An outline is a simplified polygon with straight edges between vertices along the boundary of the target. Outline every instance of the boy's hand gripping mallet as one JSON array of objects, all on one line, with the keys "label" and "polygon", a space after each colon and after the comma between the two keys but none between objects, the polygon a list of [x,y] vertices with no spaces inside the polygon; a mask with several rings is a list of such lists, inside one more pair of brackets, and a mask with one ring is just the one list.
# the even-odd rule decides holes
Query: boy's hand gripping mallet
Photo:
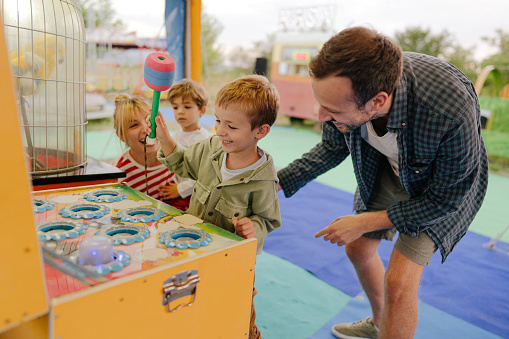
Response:
[{"label": "boy's hand gripping mallet", "polygon": [[144,70],[144,80],[147,86],[153,90],[152,108],[151,111],[150,122],[152,131],[146,140],[147,144],[155,144],[156,130],[155,118],[157,115],[159,110],[160,96],[160,92],[167,90],[173,85],[174,78],[175,64],[174,60],[168,54],[155,52],[148,55],[145,61]]}]

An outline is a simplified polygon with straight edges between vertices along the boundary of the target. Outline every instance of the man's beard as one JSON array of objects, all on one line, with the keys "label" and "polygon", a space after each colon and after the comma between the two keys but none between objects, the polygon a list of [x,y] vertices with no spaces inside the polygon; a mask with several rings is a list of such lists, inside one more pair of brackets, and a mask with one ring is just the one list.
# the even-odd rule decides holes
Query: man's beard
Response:
[{"label": "man's beard", "polygon": [[339,127],[336,123],[338,122],[333,119],[334,120],[330,120],[333,122],[335,127],[342,133],[348,133],[360,127],[366,123],[367,123],[367,121],[363,123],[360,124],[350,125],[342,123]]}]

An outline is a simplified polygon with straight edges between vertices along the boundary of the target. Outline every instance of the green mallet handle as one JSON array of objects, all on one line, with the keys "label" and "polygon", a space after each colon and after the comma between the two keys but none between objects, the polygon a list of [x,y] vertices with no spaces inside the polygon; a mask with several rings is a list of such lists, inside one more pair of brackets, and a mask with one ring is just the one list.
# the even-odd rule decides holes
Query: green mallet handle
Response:
[{"label": "green mallet handle", "polygon": [[152,101],[152,106],[150,120],[150,127],[152,130],[149,136],[148,137],[152,139],[156,139],[156,129],[155,118],[157,115],[159,110],[160,96],[161,92],[159,91],[155,91],[154,89]]}]

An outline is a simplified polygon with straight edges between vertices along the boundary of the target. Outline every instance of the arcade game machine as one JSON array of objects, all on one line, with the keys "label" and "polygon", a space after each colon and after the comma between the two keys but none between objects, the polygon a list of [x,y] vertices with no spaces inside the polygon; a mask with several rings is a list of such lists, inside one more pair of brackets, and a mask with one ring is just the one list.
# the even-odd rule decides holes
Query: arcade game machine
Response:
[{"label": "arcade game machine", "polygon": [[[83,70],[72,71],[72,67],[84,59],[83,37],[71,36],[76,30],[65,29],[67,36],[56,31],[52,34],[50,25],[46,25],[47,33],[38,30],[33,19],[29,35],[24,35],[19,14],[14,25],[4,12],[6,36],[19,33],[14,55],[4,39],[4,24],[0,25],[0,72],[4,81],[0,97],[3,109],[0,127],[2,192],[0,199],[4,231],[0,241],[0,338],[181,338],[248,338],[250,311],[256,252],[256,239],[246,240],[116,182],[117,174],[101,174],[82,180],[86,175],[80,172],[87,158],[79,152],[84,146],[79,137],[84,135],[81,122],[60,116],[55,124],[62,127],[64,137],[57,138],[57,151],[51,152],[36,146],[41,137],[35,132],[39,128],[52,129],[52,122],[43,126],[34,112],[38,107],[59,107],[60,102],[73,113],[73,107],[82,110],[85,81],[69,79],[71,73],[83,78]],[[67,18],[80,18],[74,28],[82,26],[83,20],[74,12],[77,8],[72,1],[61,1],[62,15]],[[38,168],[46,169],[44,185],[31,184]],[[46,59],[43,73],[35,75],[37,58]],[[45,52],[36,57],[38,36],[43,36]],[[50,72],[50,54],[57,61],[54,73]],[[32,45],[22,53],[21,47],[26,37]],[[52,134],[46,132],[44,142],[49,145],[52,141]],[[66,166],[63,180],[54,178]],[[28,73],[21,74],[22,65],[28,65]],[[43,83],[44,89],[36,93],[35,87]],[[62,52],[60,40],[66,41]],[[63,152],[61,148],[69,145],[70,149]],[[53,95],[57,97],[56,102],[51,102]]]}]

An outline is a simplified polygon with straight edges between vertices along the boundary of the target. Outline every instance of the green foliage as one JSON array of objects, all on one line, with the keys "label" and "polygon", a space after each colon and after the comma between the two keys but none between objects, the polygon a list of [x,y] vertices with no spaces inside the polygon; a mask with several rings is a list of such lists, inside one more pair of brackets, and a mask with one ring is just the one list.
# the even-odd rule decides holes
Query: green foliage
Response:
[{"label": "green foliage", "polygon": [[452,47],[453,40],[449,32],[445,30],[438,34],[432,34],[430,28],[423,28],[416,26],[412,27],[408,27],[403,31],[397,31],[395,34],[395,42],[401,47],[403,51],[409,51],[421,53],[437,57],[445,55],[448,49]]},{"label": "green foliage", "polygon": [[[505,84],[509,83],[509,32],[504,32],[501,28],[495,31],[495,37],[483,37],[484,41],[488,42],[491,46],[496,47],[498,51],[484,60],[483,59],[482,65],[483,67],[491,65],[495,67],[499,72],[499,78],[495,79],[490,77],[486,80],[482,93],[493,93],[498,96],[497,91],[501,89]],[[497,88],[496,80],[500,83],[502,87]]]},{"label": "green foliage", "polygon": [[276,36],[275,32],[267,35],[264,40],[258,40],[253,43],[254,49],[259,54],[258,57],[263,57],[267,59],[267,72],[266,76],[270,79],[271,75],[272,55]]},{"label": "green foliage", "polygon": [[252,73],[254,67],[255,61],[255,57],[252,52],[252,51],[241,46],[237,46],[230,50],[228,54],[228,60],[230,65],[239,72],[244,75]]},{"label": "green foliage", "polygon": [[505,67],[509,67],[509,32],[505,32],[501,29],[497,29],[495,37],[483,37],[483,40],[487,42],[498,49],[498,51],[483,61],[483,66],[488,65],[492,65]]},{"label": "green foliage", "polygon": [[[119,29],[123,29],[126,25],[119,19],[115,19],[116,12],[113,7],[111,0],[76,0],[77,5],[81,8],[83,17],[84,19],[85,27],[95,27],[99,26],[112,27]],[[89,21],[92,19],[93,23]]]},{"label": "green foliage", "polygon": [[474,58],[474,51],[475,47],[465,48],[455,43],[453,36],[446,30],[434,35],[429,28],[423,28],[415,26],[407,28],[403,31],[395,33],[395,42],[399,44],[402,50],[421,53],[441,58],[454,65],[466,75],[474,82],[477,77],[478,64]]},{"label": "green foliage", "polygon": [[455,45],[450,52],[445,55],[445,60],[455,66],[465,74],[474,83],[477,78],[479,65],[474,58],[474,48],[468,49],[469,48],[464,48],[459,45]]},{"label": "green foliage", "polygon": [[202,57],[203,59],[202,73],[206,75],[211,71],[209,70],[215,66],[222,64],[223,59],[222,52],[220,48],[216,43],[218,37],[224,28],[223,24],[216,18],[208,14],[204,11],[202,11],[201,20]]},{"label": "green foliage", "polygon": [[229,53],[228,59],[233,69],[231,73],[233,74],[237,73],[241,75],[249,74],[253,73],[256,61],[256,58],[266,58],[268,63],[267,76],[270,79],[270,67],[272,58],[271,57],[275,39],[275,32],[267,35],[265,39],[253,42],[253,48],[245,48],[241,46],[234,47]]},{"label": "green foliage", "polygon": [[254,50],[260,55],[257,57],[262,57],[267,58],[270,62],[272,55],[272,53],[276,36],[276,33],[269,33],[265,38],[264,40],[258,40],[253,43]]}]

